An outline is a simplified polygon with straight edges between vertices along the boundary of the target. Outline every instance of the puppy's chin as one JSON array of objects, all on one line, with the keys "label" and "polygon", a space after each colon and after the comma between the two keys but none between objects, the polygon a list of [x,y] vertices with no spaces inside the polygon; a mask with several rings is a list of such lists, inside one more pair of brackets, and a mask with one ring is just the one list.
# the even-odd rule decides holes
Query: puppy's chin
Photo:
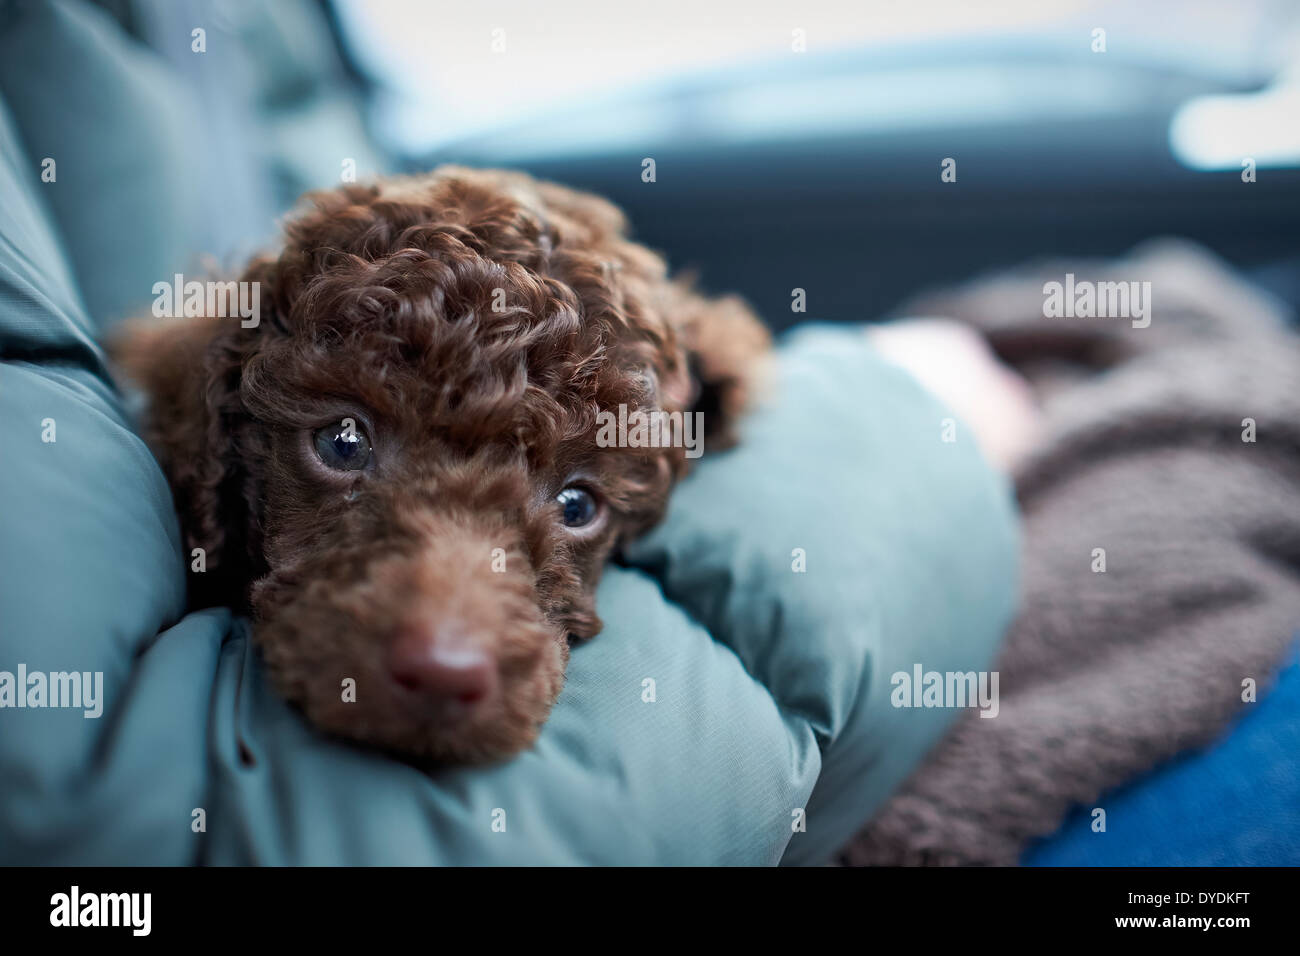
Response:
[{"label": "puppy's chin", "polygon": [[318,641],[320,651],[333,644],[336,654],[318,653],[304,669],[304,655],[286,649],[304,647],[305,633],[271,620],[254,626],[254,636],[264,655],[272,681],[281,695],[300,709],[312,724],[329,734],[386,752],[422,767],[502,761],[532,746],[562,689],[569,648],[564,636],[549,631],[529,635],[535,652],[500,660],[497,685],[490,695],[468,704],[453,700],[431,700],[395,685],[376,652],[371,660],[347,659],[352,655],[336,651],[353,644],[342,635]]},{"label": "puppy's chin", "polygon": [[453,701],[440,704],[403,700],[390,693],[368,705],[359,697],[354,701],[344,702],[341,695],[284,692],[317,727],[337,736],[391,753],[409,761],[428,765],[485,763],[506,759],[533,745],[562,688],[567,649],[563,642],[555,642],[528,672],[503,677],[501,686],[491,698],[466,706]]}]

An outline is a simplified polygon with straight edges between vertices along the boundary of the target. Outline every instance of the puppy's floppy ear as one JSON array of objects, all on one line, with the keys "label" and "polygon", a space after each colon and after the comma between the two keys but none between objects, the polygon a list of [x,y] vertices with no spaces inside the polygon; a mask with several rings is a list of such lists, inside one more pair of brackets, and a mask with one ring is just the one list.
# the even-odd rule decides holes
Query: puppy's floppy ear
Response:
[{"label": "puppy's floppy ear", "polygon": [[733,295],[709,299],[679,284],[674,311],[680,336],[686,351],[691,383],[690,411],[702,413],[706,441],[712,448],[724,448],[736,443],[736,425],[766,382],[770,367],[771,335],[742,299]]},{"label": "puppy's floppy ear", "polygon": [[251,569],[249,502],[258,500],[247,475],[240,444],[247,418],[238,394],[245,342],[251,334],[232,319],[198,317],[179,319],[133,319],[122,323],[109,337],[108,350],[119,374],[144,392],[148,403],[143,418],[143,434],[167,475],[181,520],[188,567],[192,549],[203,548],[206,571],[189,575],[191,602],[199,606],[222,604],[243,607]]}]

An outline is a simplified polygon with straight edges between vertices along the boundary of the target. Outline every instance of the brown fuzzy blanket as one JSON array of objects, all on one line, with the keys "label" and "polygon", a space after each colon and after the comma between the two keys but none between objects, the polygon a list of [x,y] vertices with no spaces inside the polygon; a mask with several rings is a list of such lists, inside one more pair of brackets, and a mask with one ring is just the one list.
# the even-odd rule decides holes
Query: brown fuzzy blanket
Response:
[{"label": "brown fuzzy blanket", "polygon": [[[999,658],[1001,710],[992,721],[966,712],[910,779],[843,852],[841,862],[852,864],[1015,864],[1030,839],[1052,833],[1076,804],[1094,807],[1107,791],[1178,753],[1211,742],[1243,707],[1243,682],[1254,681],[1262,697],[1300,625],[1300,347],[1279,309],[1203,251],[1177,242],[1145,245],[1123,261],[1048,263],[913,302],[907,314],[956,317],[978,328],[1002,358],[1029,377],[1046,409],[1049,435],[1015,478],[1023,516],[1023,604]],[[1138,329],[1126,318],[1046,318],[1044,282],[1063,281],[1068,271],[1081,281],[1150,281],[1151,325]],[[1254,420],[1255,442],[1243,441],[1244,418]],[[1104,549],[1105,571],[1099,573],[1096,549]]]}]

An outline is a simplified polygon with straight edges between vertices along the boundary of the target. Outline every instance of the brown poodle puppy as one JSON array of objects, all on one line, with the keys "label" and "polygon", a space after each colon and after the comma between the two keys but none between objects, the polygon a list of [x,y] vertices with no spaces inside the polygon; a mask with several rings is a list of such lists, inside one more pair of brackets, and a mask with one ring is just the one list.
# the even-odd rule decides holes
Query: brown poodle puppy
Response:
[{"label": "brown poodle puppy", "polygon": [[661,518],[670,490],[689,464],[688,449],[605,427],[619,413],[701,413],[709,448],[727,443],[769,339],[762,326],[737,299],[707,300],[668,278],[662,258],[627,239],[621,212],[601,199],[511,173],[444,168],[426,176],[321,192],[288,225],[281,253],[253,261],[242,278],[260,291],[259,322],[209,317],[128,322],[112,345],[117,362],[150,398],[145,431],[171,482],[189,549],[202,548],[207,570],[190,576],[192,605],[227,604],[251,612],[257,641],[280,691],[328,731],[421,759],[464,762],[500,758],[530,745],[561,689],[570,636],[589,638],[602,628],[594,608],[594,589],[611,551]]}]

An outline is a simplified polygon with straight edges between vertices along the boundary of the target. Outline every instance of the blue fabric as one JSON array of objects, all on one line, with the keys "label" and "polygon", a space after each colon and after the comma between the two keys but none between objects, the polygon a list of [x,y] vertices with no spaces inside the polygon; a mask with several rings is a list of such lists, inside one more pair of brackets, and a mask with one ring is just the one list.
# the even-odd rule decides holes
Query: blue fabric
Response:
[{"label": "blue fabric", "polygon": [[1236,725],[1213,748],[1178,759],[1155,773],[1097,801],[1107,814],[1106,833],[1091,832],[1091,807],[1078,809],[1055,836],[1030,849],[1023,862],[1031,866],[1300,866],[1300,646],[1271,691],[1249,707]]}]

